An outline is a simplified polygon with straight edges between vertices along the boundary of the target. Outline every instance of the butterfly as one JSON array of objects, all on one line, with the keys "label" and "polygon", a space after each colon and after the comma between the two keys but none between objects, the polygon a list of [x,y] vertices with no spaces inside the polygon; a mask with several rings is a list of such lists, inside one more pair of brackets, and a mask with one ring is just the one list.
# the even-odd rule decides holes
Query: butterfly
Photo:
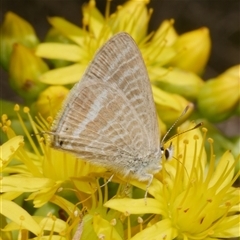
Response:
[{"label": "butterfly", "polygon": [[142,56],[135,42],[129,34],[122,32],[112,37],[97,53],[84,74],[82,78],[71,90],[51,128],[51,147],[69,152],[95,165],[102,166],[114,173],[126,177],[148,182],[147,187],[151,184],[154,174],[160,171],[161,167],[161,159],[164,152],[166,156],[172,156],[173,149],[170,145],[169,149],[164,150],[160,143],[160,134],[151,86]]}]

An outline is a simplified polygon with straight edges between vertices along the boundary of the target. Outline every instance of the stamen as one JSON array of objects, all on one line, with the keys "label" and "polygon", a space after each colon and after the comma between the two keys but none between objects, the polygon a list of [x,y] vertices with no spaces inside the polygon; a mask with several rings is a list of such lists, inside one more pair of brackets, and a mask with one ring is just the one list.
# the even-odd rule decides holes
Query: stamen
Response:
[{"label": "stamen", "polygon": [[142,222],[143,224],[143,219],[140,217],[138,217],[137,220],[139,224],[140,228],[140,231],[142,231],[143,227]]},{"label": "stamen", "polygon": [[14,107],[14,111],[19,111],[20,109],[20,107],[17,103]]},{"label": "stamen", "polygon": [[110,15],[110,9],[111,1],[113,0],[107,0],[105,12],[105,16],[106,20],[108,20]]}]

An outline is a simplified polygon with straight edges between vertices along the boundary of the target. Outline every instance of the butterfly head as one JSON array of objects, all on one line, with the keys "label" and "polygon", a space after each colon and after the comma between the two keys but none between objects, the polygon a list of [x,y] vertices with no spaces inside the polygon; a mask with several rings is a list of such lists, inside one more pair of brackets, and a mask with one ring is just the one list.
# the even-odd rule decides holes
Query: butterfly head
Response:
[{"label": "butterfly head", "polygon": [[161,150],[162,156],[164,156],[165,160],[171,160],[173,157],[174,152],[174,148],[172,144],[172,141],[169,146],[170,147],[164,148],[162,145]]}]

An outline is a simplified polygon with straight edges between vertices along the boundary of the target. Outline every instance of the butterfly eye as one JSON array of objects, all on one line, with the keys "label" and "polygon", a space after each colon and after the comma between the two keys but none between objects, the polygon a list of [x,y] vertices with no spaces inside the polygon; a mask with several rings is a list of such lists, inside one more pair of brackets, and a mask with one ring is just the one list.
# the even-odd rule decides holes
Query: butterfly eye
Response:
[{"label": "butterfly eye", "polygon": [[59,145],[62,146],[64,142],[63,141],[62,139],[60,142],[59,140]]},{"label": "butterfly eye", "polygon": [[164,155],[166,160],[170,160],[173,156],[174,148],[173,150],[172,142],[169,147],[165,149],[164,147],[161,147],[161,151],[162,155]]},{"label": "butterfly eye", "polygon": [[165,149],[164,153],[166,160],[168,160],[170,156],[171,155],[169,150],[167,149]]}]

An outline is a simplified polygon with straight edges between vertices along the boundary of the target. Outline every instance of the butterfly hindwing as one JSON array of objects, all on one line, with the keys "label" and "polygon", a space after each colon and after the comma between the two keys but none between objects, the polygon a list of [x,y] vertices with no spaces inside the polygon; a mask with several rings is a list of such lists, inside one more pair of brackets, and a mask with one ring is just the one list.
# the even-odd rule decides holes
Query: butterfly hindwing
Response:
[{"label": "butterfly hindwing", "polygon": [[53,133],[51,143],[53,147],[72,152],[78,156],[95,163],[100,161],[104,166],[108,166],[109,161],[119,158],[133,159],[146,156],[150,153],[156,152],[160,147],[160,139],[154,103],[151,88],[146,69],[141,54],[132,38],[127,33],[120,33],[111,38],[98,52],[90,65],[86,71],[81,81],[77,83],[71,91],[65,102],[63,109],[59,114],[50,131]]}]

